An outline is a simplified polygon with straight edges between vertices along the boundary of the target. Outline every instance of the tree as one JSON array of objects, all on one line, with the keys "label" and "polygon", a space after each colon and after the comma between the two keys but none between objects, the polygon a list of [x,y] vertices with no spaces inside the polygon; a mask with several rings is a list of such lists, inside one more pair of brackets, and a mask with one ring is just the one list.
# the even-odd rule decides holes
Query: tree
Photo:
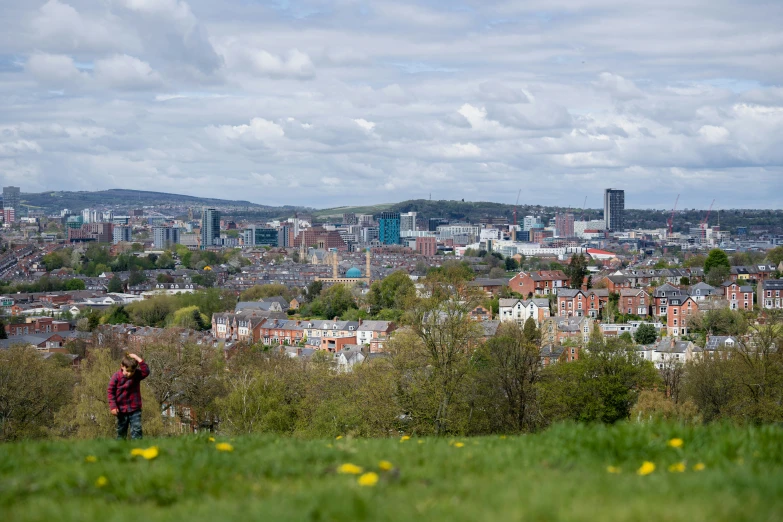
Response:
[{"label": "tree", "polygon": [[334,284],[329,288],[322,292],[320,298],[322,309],[321,315],[323,315],[328,319],[341,316],[349,309],[357,307],[353,296],[349,288],[342,284]]},{"label": "tree", "polygon": [[541,333],[532,317],[530,317],[524,322],[523,333],[523,339],[525,343],[532,344],[538,346],[541,340]]},{"label": "tree", "polygon": [[75,278],[66,280],[65,289],[69,291],[73,291],[84,290],[86,287],[85,283],[82,279]]},{"label": "tree", "polygon": [[124,306],[120,305],[121,306],[114,306],[110,308],[106,317],[105,318],[105,323],[110,324],[125,324],[130,323],[130,317],[126,310]]},{"label": "tree", "polygon": [[569,279],[569,286],[573,289],[581,289],[588,274],[588,267],[587,260],[584,255],[580,253],[579,255],[573,255],[568,266],[566,267],[565,272]]},{"label": "tree", "polygon": [[308,285],[306,291],[305,298],[306,302],[311,302],[320,295],[323,288],[323,284],[320,280],[315,280]]},{"label": "tree", "polygon": [[498,266],[499,267],[495,267],[491,268],[490,273],[489,271],[488,277],[492,279],[505,279],[506,277],[506,271],[505,269]]},{"label": "tree", "polygon": [[410,294],[415,291],[414,285],[407,272],[401,271],[396,271],[380,281],[375,281],[371,286],[367,299],[370,305],[370,313],[375,316],[383,309],[402,309],[403,304]]},{"label": "tree", "polygon": [[107,292],[112,293],[122,293],[123,287],[122,281],[117,274],[114,274],[110,280],[107,288]]},{"label": "tree", "polygon": [[44,360],[34,348],[17,345],[5,350],[0,350],[0,441],[5,441],[44,437],[55,423],[55,414],[68,403],[74,379],[73,371],[68,367],[59,366],[50,360]]},{"label": "tree", "polygon": [[6,324],[4,320],[0,319],[0,339],[7,339],[6,326]]},{"label": "tree", "polygon": [[490,412],[492,431],[518,431],[522,432],[533,431],[540,423],[536,386],[540,378],[539,347],[537,343],[529,339],[516,323],[502,323],[497,334],[485,344],[480,355],[486,362],[479,371],[480,388],[487,399],[484,406]]},{"label": "tree", "polygon": [[639,357],[634,348],[621,340],[612,338],[605,343],[598,332],[591,337],[586,350],[582,350],[577,361],[556,364],[545,368],[539,388],[541,400],[542,413],[548,422],[569,419],[580,421],[613,423],[628,418],[639,394],[643,390],[652,388],[660,379],[652,363]]},{"label": "tree", "polygon": [[290,301],[299,293],[283,284],[269,284],[267,285],[256,285],[241,293],[239,300],[242,301],[255,301],[270,297],[282,296],[286,301]]},{"label": "tree", "polygon": [[769,264],[771,264],[777,267],[783,262],[783,246],[776,246],[776,247],[768,251],[766,258]]},{"label": "tree", "polygon": [[707,273],[706,272],[705,282],[710,285],[715,287],[719,287],[729,278],[730,274],[730,269],[724,266],[721,265],[714,267]]},{"label": "tree", "polygon": [[637,344],[642,345],[648,345],[653,343],[657,338],[657,332],[655,327],[651,324],[643,323],[637,329],[634,335],[634,338]]},{"label": "tree", "polygon": [[505,267],[506,271],[514,271],[518,269],[519,269],[519,263],[512,257],[510,256],[505,258]]},{"label": "tree", "polygon": [[722,249],[711,249],[704,263],[704,272],[706,276],[709,276],[711,270],[719,267],[723,267],[729,272],[731,268],[731,264],[727,255]]},{"label": "tree", "polygon": [[128,286],[136,286],[141,284],[147,281],[147,279],[143,271],[135,269],[130,271],[128,282]]}]

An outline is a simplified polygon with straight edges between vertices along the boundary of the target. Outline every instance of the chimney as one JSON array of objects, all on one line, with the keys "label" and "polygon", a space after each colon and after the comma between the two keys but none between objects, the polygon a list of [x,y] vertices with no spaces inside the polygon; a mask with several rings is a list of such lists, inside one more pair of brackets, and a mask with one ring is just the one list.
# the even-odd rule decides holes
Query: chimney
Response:
[{"label": "chimney", "polygon": [[335,316],[333,320],[335,322],[339,320],[339,317]]},{"label": "chimney", "polygon": [[360,327],[363,323],[363,319],[359,318],[358,323],[358,324]]}]

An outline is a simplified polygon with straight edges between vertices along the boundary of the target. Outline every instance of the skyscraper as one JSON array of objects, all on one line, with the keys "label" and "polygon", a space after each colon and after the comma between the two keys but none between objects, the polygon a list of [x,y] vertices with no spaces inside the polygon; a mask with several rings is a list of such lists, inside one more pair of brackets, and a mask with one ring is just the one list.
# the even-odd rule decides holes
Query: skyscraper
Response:
[{"label": "skyscraper", "polygon": [[160,226],[162,227],[153,227],[153,240],[155,248],[160,249],[165,249],[170,248],[179,243],[180,239],[180,228]]},{"label": "skyscraper", "polygon": [[15,220],[19,219],[21,209],[20,208],[20,187],[9,186],[3,188],[3,209],[14,209]]},{"label": "skyscraper", "polygon": [[401,213],[400,216],[400,229],[401,235],[406,235],[403,233],[416,230],[416,222],[417,212]]},{"label": "skyscraper", "polygon": [[201,249],[205,249],[214,245],[215,239],[220,237],[220,212],[214,208],[208,208],[204,207],[202,211],[201,228]]},{"label": "skyscraper", "polygon": [[386,212],[380,213],[379,224],[379,240],[381,244],[390,245],[396,245],[400,244],[400,224],[401,218],[399,212]]},{"label": "skyscraper", "polygon": [[563,238],[574,237],[574,215],[571,213],[561,213],[556,215],[555,219],[557,236]]},{"label": "skyscraper", "polygon": [[624,213],[624,190],[610,188],[605,190],[604,201],[604,217],[606,229],[610,231],[619,231],[624,230],[625,226]]}]

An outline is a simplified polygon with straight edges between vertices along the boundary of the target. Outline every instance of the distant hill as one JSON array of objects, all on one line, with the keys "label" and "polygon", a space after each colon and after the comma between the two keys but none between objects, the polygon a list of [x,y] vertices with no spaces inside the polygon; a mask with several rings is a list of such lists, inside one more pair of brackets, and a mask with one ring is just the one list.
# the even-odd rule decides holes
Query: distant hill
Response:
[{"label": "distant hill", "polygon": [[112,189],[102,191],[62,191],[38,193],[21,193],[21,200],[22,206],[32,209],[41,209],[47,212],[53,212],[65,208],[75,211],[79,211],[86,208],[105,206],[123,209],[141,208],[146,206],[161,207],[191,207],[212,206],[227,210],[231,209],[240,212],[248,212],[272,216],[289,214],[301,208],[290,206],[275,207],[258,204],[243,200],[224,200],[158,192],[122,189]]}]

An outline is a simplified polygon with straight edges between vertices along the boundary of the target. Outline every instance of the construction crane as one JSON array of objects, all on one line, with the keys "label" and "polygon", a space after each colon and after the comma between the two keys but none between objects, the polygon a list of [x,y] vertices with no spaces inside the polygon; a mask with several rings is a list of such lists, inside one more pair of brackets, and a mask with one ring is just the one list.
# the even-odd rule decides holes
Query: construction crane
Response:
[{"label": "construction crane", "polygon": [[516,241],[517,218],[517,208],[519,199],[521,195],[521,188],[518,193],[518,196],[516,200],[515,205],[513,212],[513,223],[514,227],[512,233],[512,241]]},{"label": "construction crane", "polygon": [[714,204],[715,200],[716,199],[713,199],[708,211],[703,220],[700,227],[702,230],[706,230],[707,222]]},{"label": "construction crane", "polygon": [[585,196],[584,203],[583,203],[581,220],[584,221],[585,217],[586,204],[588,196]]},{"label": "construction crane", "polygon": [[673,221],[678,202],[680,195],[681,194],[678,194],[670,217],[667,224],[668,224],[668,237],[671,237],[672,233],[673,225]]}]

